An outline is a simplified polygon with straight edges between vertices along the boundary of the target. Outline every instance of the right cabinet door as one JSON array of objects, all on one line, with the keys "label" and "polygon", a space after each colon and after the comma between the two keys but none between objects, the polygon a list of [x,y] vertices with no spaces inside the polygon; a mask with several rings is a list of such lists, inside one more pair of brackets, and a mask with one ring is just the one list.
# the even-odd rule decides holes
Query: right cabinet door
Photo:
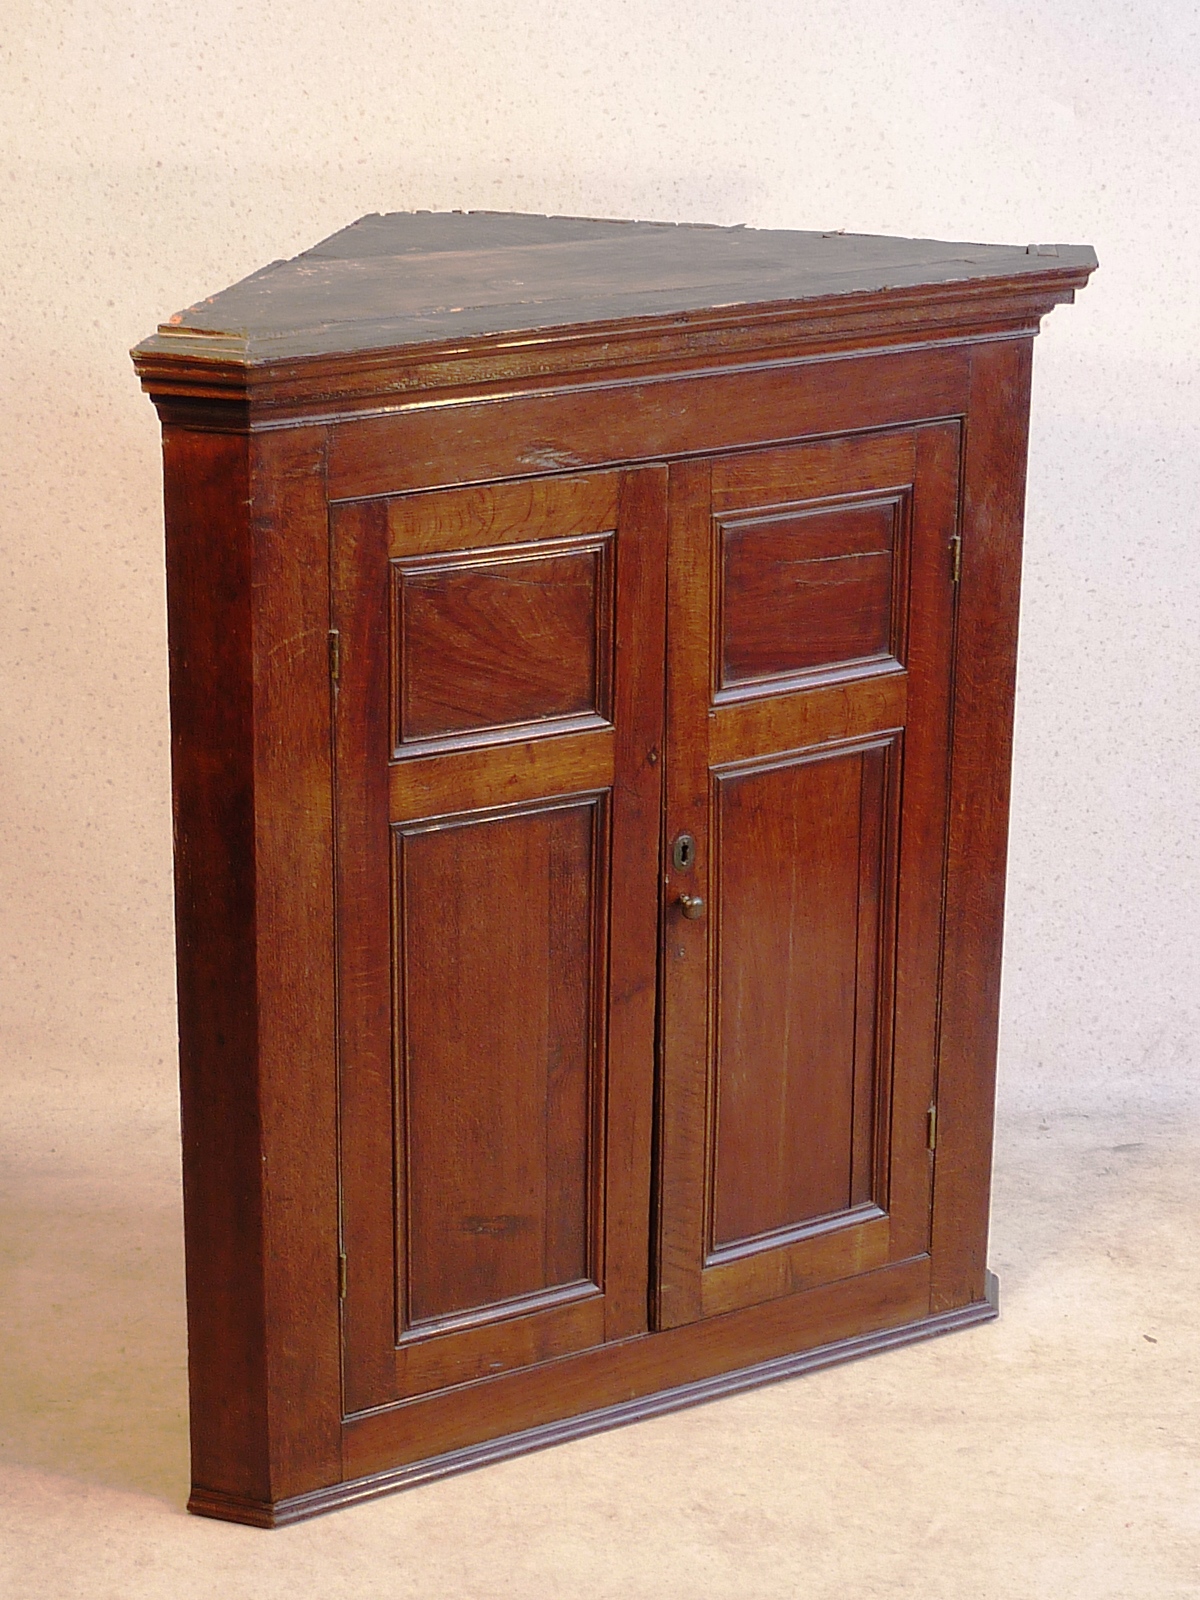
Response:
[{"label": "right cabinet door", "polygon": [[947,818],[960,440],[956,421],[681,463],[672,469],[664,881],[657,1326],[671,1327],[859,1275],[928,1252]]}]

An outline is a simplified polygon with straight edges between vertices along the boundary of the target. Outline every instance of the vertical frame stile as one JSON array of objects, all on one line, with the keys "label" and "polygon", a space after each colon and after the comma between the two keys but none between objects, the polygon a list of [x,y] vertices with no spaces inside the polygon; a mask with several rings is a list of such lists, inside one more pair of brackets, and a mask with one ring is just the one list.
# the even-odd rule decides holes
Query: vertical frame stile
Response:
[{"label": "vertical frame stile", "polygon": [[621,473],[618,495],[618,524],[612,571],[614,670],[612,712],[616,743],[615,783],[610,800],[610,903],[608,908],[610,952],[605,991],[610,1071],[605,1168],[605,1337],[612,1340],[647,1331],[649,1313],[651,1177],[655,1106],[659,904],[658,893],[665,756],[664,698],[665,687],[668,521],[668,469],[656,463]]},{"label": "vertical frame stile", "polygon": [[[392,1167],[394,1187],[392,1238],[393,1250],[394,1306],[393,1340],[398,1346],[407,1327],[411,1290],[409,1278],[407,1242],[410,1230],[408,1171],[409,1090],[406,1021],[408,1010],[407,981],[408,962],[406,945],[405,830],[392,824],[390,834],[391,985],[392,990],[391,1057],[392,1062],[393,1144]],[[389,669],[399,654],[400,641],[395,638],[389,650]],[[389,698],[393,707],[397,704],[394,684]],[[392,615],[395,619],[398,607],[392,606]]]},{"label": "vertical frame stile", "polygon": [[897,731],[886,752],[879,912],[880,950],[883,957],[878,966],[876,995],[878,1036],[875,1043],[874,1062],[876,1077],[874,1087],[875,1107],[872,1131],[873,1197],[880,1208],[889,1209],[890,1201],[892,1083],[894,1072],[894,1054],[899,861],[905,738],[903,730]]},{"label": "vertical frame stile", "polygon": [[[679,892],[667,858],[663,875],[663,1015],[658,1153],[659,1187],[656,1244],[655,1327],[669,1328],[697,1320],[702,1313],[699,1275],[694,1269],[704,1250],[704,1182],[708,1120],[709,1006],[710,918],[696,923],[682,918],[675,903]],[[665,817],[670,838],[686,830],[696,839],[696,859],[689,875],[689,889],[711,902],[712,876],[707,735],[712,628],[710,531],[711,465],[705,458],[673,464],[670,470],[667,600],[670,623],[666,673]]]},{"label": "vertical frame stile", "polygon": [[[701,1261],[707,1261],[715,1249],[715,1223],[717,1168],[717,1133],[721,1108],[721,1087],[718,1058],[722,1024],[722,986],[719,980],[722,959],[723,887],[723,808],[720,802],[721,774],[710,769],[708,780],[709,871],[705,889],[709,910],[706,961],[707,992],[705,1005],[707,1030],[703,1075],[704,1081],[704,1169],[703,1176]],[[714,574],[712,610],[716,614],[719,602]],[[714,647],[714,673],[719,671],[719,660]]]},{"label": "vertical frame stile", "polygon": [[[895,1248],[906,1254],[929,1251],[930,1174],[925,1123],[935,1084],[939,1037],[941,954],[944,941],[944,886],[947,869],[945,838],[950,759],[948,733],[953,692],[955,592],[944,561],[947,543],[957,527],[960,480],[961,419],[952,417],[915,428],[916,467],[911,510],[909,632],[910,715],[903,742],[901,852],[919,853],[924,865],[898,894],[895,978],[897,1030],[892,1089],[892,1152],[889,1210],[904,1221],[895,1228]],[[926,996],[916,1027],[909,1032],[907,1065],[901,1076],[899,1010],[910,994]]]},{"label": "vertical frame stile", "polygon": [[934,1162],[932,1312],[984,1302],[992,1145],[1020,579],[1032,356],[1031,336],[976,345],[972,348],[960,515],[961,579],[958,585],[939,1068],[937,1146]]},{"label": "vertical frame stile", "polygon": [[591,1044],[588,1063],[587,1104],[589,1111],[586,1186],[588,1213],[586,1235],[587,1275],[604,1289],[607,1278],[607,1258],[604,1233],[605,1213],[604,1176],[607,1164],[607,1116],[606,1097],[602,1090],[607,1073],[608,1055],[607,1004],[607,972],[610,958],[609,897],[607,892],[611,859],[611,810],[607,795],[598,795],[592,810],[589,901],[591,906],[588,1013],[588,1034]]},{"label": "vertical frame stile", "polygon": [[314,1489],[340,1478],[339,1256],[332,889],[333,812],[328,719],[329,635],[325,429],[268,430],[251,436],[251,494],[253,538],[254,772],[258,1095],[261,1110],[265,1288],[272,1500]]},{"label": "vertical frame stile", "polygon": [[[342,638],[342,661],[334,735],[338,803],[335,821],[337,880],[338,1061],[343,1204],[342,1225],[348,1290],[342,1305],[343,1394],[346,1412],[353,1412],[380,1383],[395,1333],[396,1229],[394,1209],[395,1131],[393,1110],[384,1121],[371,1113],[375,1103],[393,1107],[392,983],[393,959],[388,916],[382,930],[372,912],[380,903],[389,906],[393,884],[387,789],[390,681],[386,657],[390,634],[385,507],[369,501],[331,507],[333,624]],[[369,1227],[360,1199],[372,1195],[371,1211],[391,1219],[387,1227]],[[386,1283],[390,1290],[385,1297],[363,1295],[367,1283]]]},{"label": "vertical frame stile", "polygon": [[[878,1085],[882,1071],[883,1021],[886,991],[880,957],[888,949],[883,918],[887,804],[890,750],[878,748],[862,752],[859,801],[859,868],[858,945],[855,978],[855,1040],[851,1120],[851,1206],[881,1202],[874,1155],[878,1114]],[[873,777],[880,787],[880,803],[872,806],[868,787]],[[863,884],[873,899],[867,907],[863,905]]]}]

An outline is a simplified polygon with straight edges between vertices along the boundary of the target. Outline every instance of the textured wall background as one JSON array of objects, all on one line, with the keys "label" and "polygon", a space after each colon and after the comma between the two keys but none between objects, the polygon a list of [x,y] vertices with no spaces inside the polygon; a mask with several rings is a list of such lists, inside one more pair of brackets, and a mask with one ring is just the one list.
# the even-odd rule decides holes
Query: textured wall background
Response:
[{"label": "textured wall background", "polygon": [[891,3],[629,0],[306,4],[160,0],[9,0],[0,52],[0,411],[3,892],[2,1111],[27,1133],[91,1129],[97,1140],[170,1125],[175,1101],[165,649],[157,422],[125,352],[169,313],[375,209],[472,207],[902,233],[988,241],[1094,242],[1102,269],[1077,306],[1054,312],[1037,347],[1001,1090],[1012,1105],[1160,1100],[1189,1094],[1200,1051],[1200,745],[1200,546],[1195,479],[1200,450],[1200,236],[1200,12],[1195,5],[1094,0],[895,0]]}]

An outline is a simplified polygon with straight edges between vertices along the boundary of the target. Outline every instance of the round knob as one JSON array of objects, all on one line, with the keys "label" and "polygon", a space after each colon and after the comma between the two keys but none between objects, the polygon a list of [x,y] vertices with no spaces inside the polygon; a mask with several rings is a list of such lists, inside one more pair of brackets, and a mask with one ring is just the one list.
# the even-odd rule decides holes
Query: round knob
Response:
[{"label": "round knob", "polygon": [[701,918],[705,910],[705,903],[702,897],[685,894],[679,896],[678,903],[684,916],[689,919],[694,920]]}]

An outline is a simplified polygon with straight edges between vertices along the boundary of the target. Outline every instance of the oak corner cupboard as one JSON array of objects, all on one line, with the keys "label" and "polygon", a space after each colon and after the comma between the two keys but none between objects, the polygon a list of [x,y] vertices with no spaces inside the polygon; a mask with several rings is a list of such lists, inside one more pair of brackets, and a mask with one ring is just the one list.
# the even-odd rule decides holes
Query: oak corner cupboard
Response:
[{"label": "oak corner cupboard", "polygon": [[1088,281],[1093,251],[476,213],[374,215],[174,317],[133,353],[164,430],[193,1511],[267,1527],[537,1446],[994,1316],[985,1259],[1019,568],[1032,343],[1042,316]]}]

